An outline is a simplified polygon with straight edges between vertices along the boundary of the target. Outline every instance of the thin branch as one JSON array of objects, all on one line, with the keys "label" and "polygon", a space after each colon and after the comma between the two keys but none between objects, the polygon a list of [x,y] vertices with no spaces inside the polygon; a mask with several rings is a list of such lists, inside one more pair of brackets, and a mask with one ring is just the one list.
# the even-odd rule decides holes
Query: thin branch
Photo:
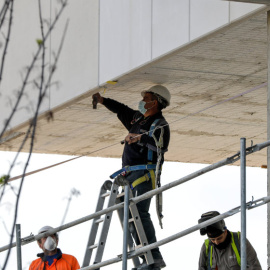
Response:
[{"label": "thin branch", "polygon": [[[26,171],[30,161],[34,146],[35,137],[39,112],[43,99],[50,84],[51,79],[54,73],[56,65],[58,61],[63,44],[64,38],[66,33],[67,25],[66,26],[63,37],[61,41],[60,46],[58,52],[58,56],[55,60],[53,67],[49,72],[49,78],[47,83],[43,90],[44,83],[45,61],[45,41],[47,37],[44,34],[40,0],[39,1],[39,12],[41,32],[42,38],[42,42],[39,43],[39,49],[37,54],[35,55],[31,65],[27,72],[26,78],[25,79],[18,99],[21,99],[26,83],[35,63],[40,52],[42,49],[42,59],[41,68],[40,83],[38,87],[39,89],[39,94],[38,101],[35,112],[34,116],[31,122],[26,135],[23,142],[20,147],[20,151],[25,143],[30,133],[31,133],[31,139],[29,153],[26,164],[25,164],[23,172],[23,176],[21,180],[18,192],[16,199],[16,204],[15,208],[12,228],[10,238],[10,246],[11,247],[12,242],[14,235],[17,218],[18,212],[19,201],[26,173]],[[6,268],[7,263],[10,256],[11,248],[9,249],[3,266],[3,270]],[[9,118],[9,122],[14,114],[19,103],[17,99],[17,102],[12,112],[11,118]],[[0,199],[3,197],[5,186],[4,187]],[[62,3],[62,7],[66,6],[66,1]],[[15,159],[12,164],[14,166],[16,159]],[[54,28],[51,26],[49,32]],[[62,13],[59,12],[58,15]]]},{"label": "thin branch", "polygon": [[5,39],[5,44],[4,51],[3,51],[1,64],[0,71],[0,83],[1,85],[3,72],[6,56],[7,52],[7,50],[10,38],[13,15],[13,6],[14,2],[15,1],[11,0],[11,4],[10,13],[8,29],[7,37]]},{"label": "thin branch", "polygon": [[[3,129],[0,135],[0,139],[1,139],[6,130],[10,123],[16,111],[19,104],[24,93],[25,88],[28,82],[29,77],[31,73],[35,63],[37,60],[42,48],[43,47],[39,46],[37,51],[33,58],[31,63],[29,67],[27,68],[27,72],[23,81],[23,83],[19,93],[19,95],[15,104],[13,108],[9,118],[6,121]],[[54,20],[52,24],[44,37],[43,43],[45,44],[46,40],[47,40],[60,17],[63,11],[67,4],[67,1],[69,0],[65,0],[64,2],[63,0],[61,7]]]},{"label": "thin branch", "polygon": [[9,6],[10,2],[13,2],[13,0],[6,0],[0,12],[0,29],[1,29],[5,20],[7,11],[8,11]]},{"label": "thin branch", "polygon": [[56,70],[56,68],[60,55],[61,52],[63,47],[64,42],[68,27],[69,21],[68,19],[65,25],[65,27],[61,40],[60,45],[58,49],[57,53],[55,57],[55,59],[50,71],[49,77],[46,84],[44,89],[43,96],[44,97],[47,91],[47,90],[51,84],[51,81],[54,74]]}]

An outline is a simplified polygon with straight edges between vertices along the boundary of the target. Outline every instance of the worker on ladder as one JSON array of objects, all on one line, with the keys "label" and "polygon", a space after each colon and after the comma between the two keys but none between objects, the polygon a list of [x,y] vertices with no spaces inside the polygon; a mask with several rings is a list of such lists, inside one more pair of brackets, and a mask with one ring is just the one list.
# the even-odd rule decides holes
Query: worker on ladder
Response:
[{"label": "worker on ladder", "polygon": [[[139,103],[138,110],[134,110],[123,104],[109,98],[104,98],[99,93],[93,94],[93,102],[102,104],[108,109],[114,113],[116,113],[118,118],[129,132],[125,138],[124,143],[124,148],[122,158],[122,168],[110,177],[114,178],[117,185],[124,185],[129,184],[132,190],[134,196],[139,196],[160,185],[160,182],[156,183],[156,169],[160,176],[161,166],[164,161],[164,154],[167,150],[170,138],[170,132],[168,124],[163,116],[161,111],[169,105],[171,96],[167,88],[161,85],[153,85],[150,89],[140,92],[143,98]],[[156,242],[155,230],[150,217],[149,211],[151,198],[137,203],[138,210],[143,226],[149,244]],[[151,269],[158,270],[166,266],[158,247],[151,250],[155,264],[147,265],[145,258],[143,261],[135,270],[146,270]],[[136,242],[136,236],[133,235]],[[157,163],[160,164],[157,168]]]}]

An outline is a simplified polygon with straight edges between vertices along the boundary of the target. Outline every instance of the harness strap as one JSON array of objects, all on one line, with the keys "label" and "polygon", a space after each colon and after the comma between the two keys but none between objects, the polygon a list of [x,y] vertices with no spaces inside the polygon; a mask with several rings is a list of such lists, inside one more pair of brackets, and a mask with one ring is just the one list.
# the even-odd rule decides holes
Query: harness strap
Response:
[{"label": "harness strap", "polygon": [[141,177],[137,179],[130,185],[131,189],[133,189],[138,185],[146,181],[149,181],[151,177],[150,172]]},{"label": "harness strap", "polygon": [[[155,130],[156,125],[160,119],[156,119],[152,124],[149,131],[148,136],[151,137],[153,136],[154,128]],[[148,149],[148,161],[150,161],[150,163],[153,159],[153,149],[152,151],[149,147]]]},{"label": "harness strap", "polygon": [[138,165],[130,166],[126,166],[112,174],[110,177],[112,179],[113,179],[118,175],[123,172],[128,172],[140,170],[154,170],[156,168],[156,164],[147,164],[145,165]]}]

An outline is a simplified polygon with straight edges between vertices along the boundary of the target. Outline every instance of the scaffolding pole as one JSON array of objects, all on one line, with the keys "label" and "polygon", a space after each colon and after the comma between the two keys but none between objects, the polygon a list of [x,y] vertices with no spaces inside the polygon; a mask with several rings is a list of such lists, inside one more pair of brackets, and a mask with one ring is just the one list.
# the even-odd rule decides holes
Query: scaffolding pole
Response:
[{"label": "scaffolding pole", "polygon": [[22,270],[22,264],[21,247],[21,228],[20,224],[16,224],[16,238],[17,254],[17,270]]},{"label": "scaffolding pole", "polygon": [[[268,66],[268,70],[267,74],[268,76],[267,97],[267,140],[270,140],[270,11],[267,11],[267,41],[268,39],[267,46]],[[268,204],[267,207],[267,269],[270,269],[270,207]],[[267,152],[267,196],[270,196],[270,150],[268,147]]]},{"label": "scaffolding pole", "polygon": [[241,270],[246,270],[247,263],[246,250],[246,140],[245,138],[241,138],[240,143],[240,154],[241,160],[240,164],[241,174]]}]

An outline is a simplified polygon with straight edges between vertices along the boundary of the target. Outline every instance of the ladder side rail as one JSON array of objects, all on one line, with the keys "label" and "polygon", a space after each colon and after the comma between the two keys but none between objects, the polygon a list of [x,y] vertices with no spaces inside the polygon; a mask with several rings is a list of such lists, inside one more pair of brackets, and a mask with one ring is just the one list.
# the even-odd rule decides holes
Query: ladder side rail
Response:
[{"label": "ladder side rail", "polygon": [[[149,244],[143,226],[139,213],[137,207],[137,205],[132,202],[131,201],[129,208],[130,208],[130,212],[132,216],[134,225],[136,229],[137,233],[137,237],[138,236],[142,247],[147,245]],[[154,263],[154,260],[151,251],[146,251],[144,255],[147,263],[148,265]],[[131,198],[133,198],[133,195],[131,189],[129,189],[130,197]]]},{"label": "ladder side rail", "polygon": [[[104,220],[103,222],[97,249],[94,261],[94,264],[101,262],[104,251],[105,245],[107,238],[112,217],[113,213],[113,211],[110,211],[105,215]],[[116,200],[118,192],[118,184],[117,186],[114,182],[111,188],[111,192],[108,203],[107,208],[111,207],[111,206],[115,205]]]},{"label": "ladder side rail", "polygon": [[[96,221],[101,218],[98,216],[93,219],[91,228],[88,240],[84,257],[82,267],[88,266],[90,263],[91,258],[92,256],[93,248],[89,248],[94,245],[96,238],[97,233],[99,225],[99,222]],[[105,197],[103,196],[107,191],[102,186],[100,190],[99,198],[97,203],[95,212],[102,210],[105,202]]]}]

